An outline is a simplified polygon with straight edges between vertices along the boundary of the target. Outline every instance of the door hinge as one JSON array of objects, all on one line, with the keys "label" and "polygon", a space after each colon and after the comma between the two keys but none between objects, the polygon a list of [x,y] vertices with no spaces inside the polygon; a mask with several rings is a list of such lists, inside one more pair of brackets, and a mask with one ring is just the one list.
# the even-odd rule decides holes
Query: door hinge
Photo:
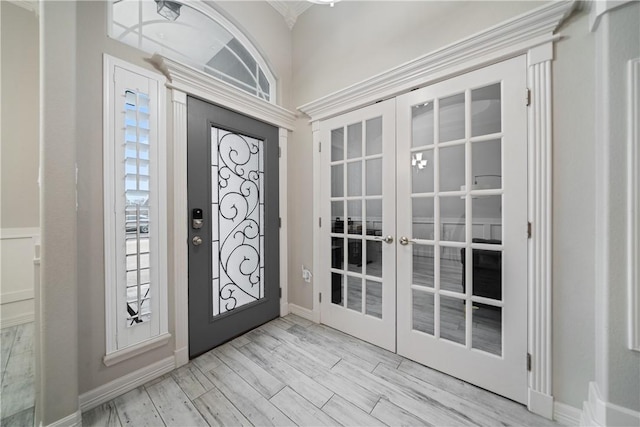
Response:
[{"label": "door hinge", "polygon": [[282,298],[282,289],[280,286],[279,291],[279,298]]},{"label": "door hinge", "polygon": [[529,222],[527,224],[527,238],[529,238],[529,240],[532,236],[532,224],[533,223]]},{"label": "door hinge", "polygon": [[319,301],[321,304],[322,300],[322,293],[319,293]]},{"label": "door hinge", "polygon": [[319,142],[319,152],[321,152],[321,142]]},{"label": "door hinge", "polygon": [[281,147],[277,147],[279,148],[279,153],[278,157],[281,158],[282,156],[282,152]]},{"label": "door hinge", "polygon": [[526,106],[530,106],[531,104],[531,90],[527,88],[526,91]]},{"label": "door hinge", "polygon": [[527,371],[530,372],[532,368],[532,361],[531,354],[529,353],[527,353]]},{"label": "door hinge", "polygon": [[321,229],[322,225],[321,216],[320,218],[319,216],[319,226]]},{"label": "door hinge", "polygon": [[282,221],[281,217],[277,218],[279,219],[279,228],[282,228]]}]

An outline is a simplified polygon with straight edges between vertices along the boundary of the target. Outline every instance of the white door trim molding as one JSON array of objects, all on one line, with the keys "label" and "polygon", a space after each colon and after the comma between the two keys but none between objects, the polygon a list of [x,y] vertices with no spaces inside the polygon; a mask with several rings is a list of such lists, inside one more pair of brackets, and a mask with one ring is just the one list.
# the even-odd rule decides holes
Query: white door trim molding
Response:
[{"label": "white door trim molding", "polygon": [[283,225],[280,229],[280,283],[282,294],[280,301],[281,315],[288,314],[287,269],[288,239],[286,223],[287,190],[287,151],[288,131],[294,129],[296,114],[288,110],[255,97],[217,80],[200,71],[158,55],[154,55],[150,61],[168,77],[167,87],[172,89],[172,107],[173,129],[172,138],[168,143],[173,152],[173,221],[171,225],[173,255],[169,257],[173,264],[173,270],[175,346],[175,366],[179,367],[188,363],[188,256],[187,167],[187,95],[192,95],[245,115],[279,127],[279,145],[282,156],[279,163],[280,198],[279,205]]},{"label": "white door trim molding", "polygon": [[[320,140],[319,125],[320,121],[420,87],[503,60],[524,54],[528,57],[528,80],[531,92],[531,104],[528,117],[529,135],[529,220],[533,225],[533,232],[530,240],[528,268],[529,272],[529,319],[528,326],[529,346],[532,362],[529,378],[529,410],[550,419],[553,417],[552,374],[551,275],[552,245],[552,181],[551,62],[553,58],[553,42],[561,37],[554,33],[560,25],[577,7],[576,1],[561,1],[548,4],[460,41],[297,108],[311,118],[313,135],[314,197],[314,257],[314,271],[320,271],[319,243],[320,193]],[[320,321],[319,284],[313,283],[313,316],[315,321]]]}]

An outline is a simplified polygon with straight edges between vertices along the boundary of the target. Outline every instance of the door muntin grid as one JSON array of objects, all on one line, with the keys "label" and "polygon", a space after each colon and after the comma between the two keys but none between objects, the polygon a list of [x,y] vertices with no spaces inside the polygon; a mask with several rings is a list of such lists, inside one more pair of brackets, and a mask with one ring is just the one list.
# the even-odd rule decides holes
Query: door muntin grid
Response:
[{"label": "door muntin grid", "polygon": [[503,336],[502,317],[502,260],[504,248],[502,244],[502,202],[504,196],[502,182],[502,138],[501,83],[497,82],[428,100],[412,106],[412,120],[410,157],[407,161],[411,170],[412,247],[412,329],[450,343],[501,357]]},{"label": "door muntin grid", "polygon": [[212,280],[213,316],[219,316],[265,298],[264,282],[264,176],[263,141],[244,135],[212,127],[211,134],[211,195],[212,267]]},{"label": "door muntin grid", "polygon": [[331,154],[330,158],[331,184],[330,204],[331,218],[330,248],[331,252],[331,303],[362,314],[382,319],[382,298],[383,256],[381,236],[383,223],[382,182],[383,149],[382,144],[382,117],[375,117],[331,130]]}]

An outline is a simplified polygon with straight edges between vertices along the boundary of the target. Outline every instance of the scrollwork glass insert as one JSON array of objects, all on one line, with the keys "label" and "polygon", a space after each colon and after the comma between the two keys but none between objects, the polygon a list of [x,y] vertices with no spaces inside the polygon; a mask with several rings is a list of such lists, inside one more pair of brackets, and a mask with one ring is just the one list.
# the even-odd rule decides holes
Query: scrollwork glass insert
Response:
[{"label": "scrollwork glass insert", "polygon": [[263,141],[239,134],[212,127],[212,212],[213,296],[213,316],[219,315],[264,298],[264,263],[263,259],[264,237],[264,183]]}]

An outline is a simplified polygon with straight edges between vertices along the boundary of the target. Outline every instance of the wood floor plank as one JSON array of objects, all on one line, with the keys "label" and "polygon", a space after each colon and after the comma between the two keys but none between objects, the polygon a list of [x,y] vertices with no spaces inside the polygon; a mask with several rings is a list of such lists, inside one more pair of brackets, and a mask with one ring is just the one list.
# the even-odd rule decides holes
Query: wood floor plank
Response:
[{"label": "wood floor plank", "polygon": [[273,350],[273,354],[279,357],[287,363],[311,378],[315,378],[320,375],[325,374],[330,368],[323,364],[321,360],[314,355],[294,345],[286,343]]},{"label": "wood floor plank", "polygon": [[[375,375],[401,388],[404,392],[409,393],[413,400],[426,404],[431,411],[428,415],[420,416],[425,420],[436,425],[443,424],[439,417],[445,417],[451,420],[448,424],[453,425],[498,425],[502,424],[500,415],[490,408],[484,407],[474,402],[466,400],[444,389],[440,389],[413,377],[406,375],[381,363],[374,372]],[[415,414],[422,414],[425,405],[417,407],[411,400],[395,400],[392,396],[391,401],[395,404]]]},{"label": "wood floor plank", "polygon": [[259,345],[251,342],[239,350],[249,358],[269,372],[305,399],[320,408],[333,396],[332,392],[295,368],[285,362],[280,358]]},{"label": "wood floor plank", "polygon": [[250,340],[247,336],[247,334],[245,334],[238,337],[237,337],[231,341],[230,342],[231,345],[237,348],[239,348],[250,342]]},{"label": "wood floor plank", "polygon": [[152,427],[163,426],[165,425],[149,396],[145,388],[141,386],[113,400],[121,423],[126,426],[146,427],[147,426]]},{"label": "wood floor plank", "polygon": [[343,426],[385,426],[386,424],[359,408],[355,406],[338,395],[334,395],[321,410],[333,418]]},{"label": "wood floor plank", "polygon": [[225,344],[213,350],[220,360],[221,360],[241,377],[250,385],[267,399],[269,399],[286,386],[284,383],[277,379],[272,375],[253,361],[248,358],[237,349],[229,344]]},{"label": "wood floor plank", "polygon": [[342,332],[336,330],[325,325],[315,324],[307,328],[309,332],[316,333],[328,338],[333,341],[341,342],[345,342],[345,345],[350,351],[358,356],[367,358],[372,363],[377,363],[381,362],[391,366],[397,367],[404,358],[387,350],[358,339]]},{"label": "wood floor plank", "polygon": [[392,403],[387,399],[383,397],[378,402],[371,413],[371,415],[377,418],[389,426],[433,426],[431,424]]},{"label": "wood floor plank", "polygon": [[249,421],[232,402],[230,402],[215,386],[214,388],[197,398],[193,401],[194,405],[206,421],[211,426],[249,426],[253,425]]},{"label": "wood floor plank", "polygon": [[[425,393],[418,393],[414,389],[391,382],[386,379],[372,373],[341,360],[331,371],[342,376],[353,383],[358,385],[367,390],[375,390],[379,393],[378,397],[382,399],[387,399],[394,404],[408,412],[420,417],[434,425],[449,425],[454,426],[469,425],[466,419],[453,413],[442,405],[439,401],[435,400],[429,395]],[[393,367],[388,370],[394,371]]]},{"label": "wood floor plank", "polygon": [[462,398],[493,409],[498,413],[503,420],[509,424],[518,425],[554,426],[558,424],[529,412],[525,406],[455,378],[412,361],[404,359],[397,370],[428,383],[434,386],[448,391]]},{"label": "wood floor plank", "polygon": [[[11,416],[34,406],[35,404],[35,383],[33,374],[24,377],[20,377],[11,372],[11,362],[8,371],[2,384],[1,395],[2,396],[0,410],[0,417],[5,418]],[[8,377],[11,381],[6,381]]]},{"label": "wood floor plank", "polygon": [[213,388],[213,385],[209,379],[204,376],[200,370],[192,362],[171,372],[171,375],[176,382],[188,397],[191,401]]},{"label": "wood floor plank", "polygon": [[276,426],[293,425],[292,421],[257,391],[243,380],[240,376],[225,364],[221,365],[211,370],[205,374],[212,382],[242,413],[252,424],[263,426]]},{"label": "wood floor plank", "polygon": [[29,408],[21,411],[8,417],[0,419],[0,426],[7,427],[26,427],[34,425],[34,406]]},{"label": "wood floor plank", "polygon": [[327,348],[313,343],[309,341],[304,341],[297,336],[292,334],[277,327],[268,324],[263,326],[268,334],[277,339],[283,343],[287,343],[314,356],[317,361],[325,368],[329,369],[340,360],[340,356],[333,353]]},{"label": "wood floor plank", "polygon": [[315,324],[313,321],[303,318],[294,314],[290,314],[282,318],[285,321],[290,323],[299,325],[300,326],[305,328],[311,326]]},{"label": "wood floor plank", "polygon": [[250,342],[257,342],[263,347],[270,351],[282,344],[282,342],[270,335],[264,328],[258,328],[251,331],[245,335]]},{"label": "wood floor plank", "polygon": [[203,373],[205,373],[214,368],[222,364],[222,361],[215,355],[213,351],[210,351],[203,354],[192,360],[192,363],[196,365]]},{"label": "wood floor plank", "polygon": [[123,427],[118,416],[115,404],[111,401],[110,401],[82,414],[82,426],[87,427]]},{"label": "wood floor plank", "polygon": [[191,401],[178,385],[172,377],[167,379],[152,386],[147,388],[148,394],[165,424],[168,426],[207,426],[207,422],[202,417]]},{"label": "wood floor plank", "polygon": [[0,330],[0,368],[1,372],[0,381],[3,379],[7,364],[14,341],[17,329],[17,325],[13,327],[5,328]]},{"label": "wood floor plank", "polygon": [[320,384],[337,394],[364,411],[370,413],[380,397],[380,395],[377,391],[368,389],[359,385],[348,379],[338,374],[332,372],[328,372],[318,376],[314,379]]},{"label": "wood floor plank", "polygon": [[289,387],[285,387],[269,400],[286,415],[297,425],[302,426],[334,426],[338,423],[323,411],[299,395]]}]

